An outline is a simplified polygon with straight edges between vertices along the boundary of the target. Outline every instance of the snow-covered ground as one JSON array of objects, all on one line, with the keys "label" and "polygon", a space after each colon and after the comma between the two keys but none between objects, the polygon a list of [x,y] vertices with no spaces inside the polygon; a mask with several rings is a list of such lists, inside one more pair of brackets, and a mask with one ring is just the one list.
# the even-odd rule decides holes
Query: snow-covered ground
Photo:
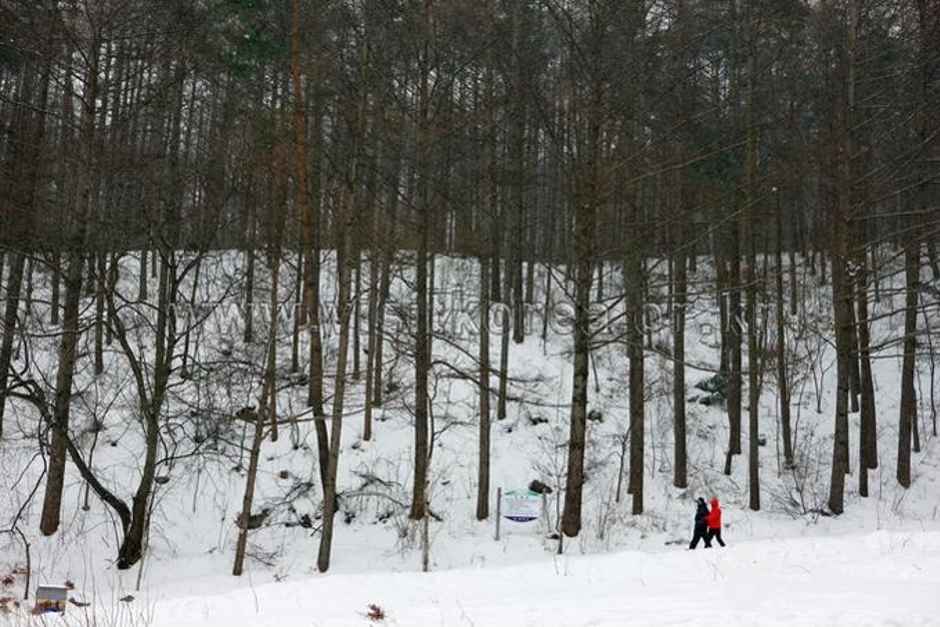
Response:
[{"label": "snow-covered ground", "polygon": [[[583,532],[555,556],[555,494],[548,498],[548,518],[528,524],[503,523],[500,541],[493,540],[493,521],[475,521],[477,446],[476,387],[441,366],[432,379],[437,438],[431,470],[430,504],[443,521],[431,521],[431,573],[420,573],[418,530],[397,504],[409,502],[413,445],[411,364],[406,354],[395,357],[392,340],[405,341],[406,331],[389,328],[386,382],[395,382],[376,417],[374,441],[362,443],[363,382],[351,386],[339,465],[341,500],[329,574],[315,574],[319,499],[315,437],[309,422],[264,445],[254,509],[272,508],[267,526],[251,533],[246,575],[230,576],[245,476],[239,448],[245,431],[227,417],[258,397],[258,378],[223,359],[220,347],[235,347],[231,363],[262,363],[263,343],[242,347],[236,317],[222,307],[193,341],[205,370],[191,381],[178,381],[167,410],[168,423],[222,429],[216,446],[158,471],[169,480],[158,487],[148,554],[142,566],[124,572],[115,569],[116,539],[112,516],[93,494],[83,511],[85,484],[69,465],[62,529],[49,539],[37,533],[41,499],[26,500],[41,476],[42,460],[35,457],[35,416],[30,407],[13,402],[7,412],[7,441],[0,448],[0,529],[23,507],[21,526],[31,544],[33,582],[75,582],[74,598],[96,602],[99,624],[209,625],[364,625],[370,602],[380,606],[394,625],[940,624],[940,451],[927,430],[932,407],[930,369],[921,361],[918,383],[924,450],[913,456],[913,486],[905,491],[895,482],[900,363],[894,352],[875,362],[880,468],[871,472],[871,498],[857,496],[857,414],[851,417],[852,474],[846,478],[846,511],[838,518],[824,515],[832,450],[833,355],[828,341],[827,293],[803,281],[805,314],[789,320],[797,469],[781,468],[775,384],[769,373],[760,398],[762,511],[747,509],[747,455],[736,456],[731,477],[721,473],[728,436],[727,414],[720,408],[688,403],[689,489],[672,488],[671,360],[648,353],[645,514],[632,517],[629,494],[615,500],[622,439],[627,427],[626,361],[622,345],[611,344],[594,353],[589,404],[603,413],[604,421],[589,423]],[[509,417],[493,424],[492,487],[505,489],[521,489],[537,478],[556,488],[563,480],[571,379],[570,338],[556,324],[543,344],[538,323],[522,345],[511,345]],[[96,415],[106,423],[95,450],[95,467],[122,498],[130,498],[139,467],[140,428],[134,417],[136,397],[126,364],[116,346],[106,355],[107,373],[95,378],[85,357],[72,419],[77,432]],[[697,275],[703,286],[688,312],[688,363],[706,367],[716,365],[715,308],[706,264]],[[722,499],[727,549],[686,552],[696,496]],[[462,350],[476,353],[476,337],[454,333],[467,318],[442,316],[434,357],[456,367],[473,370]],[[475,291],[475,262],[444,258],[438,262],[437,289]],[[202,299],[218,298],[219,285],[239,278],[238,256],[221,254],[203,271],[213,279]],[[14,535],[0,535],[0,577],[23,565],[22,547]],[[285,385],[278,406],[288,416],[304,409],[305,387]],[[52,379],[55,343],[38,339],[33,349],[45,377]],[[878,319],[873,343],[899,336],[900,315]],[[286,368],[290,356],[289,324],[280,339],[280,364]],[[709,373],[688,367],[688,398],[701,394],[692,386]],[[123,271],[129,294],[137,283],[132,258]],[[22,593],[20,575],[0,596]],[[872,316],[896,309],[887,295]],[[499,335],[492,334],[492,364],[498,364]],[[669,347],[668,323],[653,342]],[[327,371],[335,346],[335,333],[327,338]],[[324,296],[330,298],[334,283],[324,276]],[[259,279],[257,300],[266,301],[264,280]],[[129,594],[136,598],[131,603],[109,602]],[[266,327],[262,316],[256,326],[262,341]],[[393,293],[408,294],[399,278]],[[284,302],[289,302],[291,281],[285,281]],[[87,451],[92,435],[78,436]],[[190,443],[180,436],[180,454]]]},{"label": "snow-covered ground", "polygon": [[[940,532],[893,533],[884,531],[866,535],[753,541],[730,544],[724,549],[688,551],[631,551],[595,556],[560,557],[524,565],[422,573],[388,573],[327,575],[277,584],[270,583],[218,594],[187,596],[159,602],[150,607],[156,627],[253,625],[259,627],[280,627],[366,625],[540,626],[703,625],[843,625],[857,627],[871,625],[940,625]],[[382,609],[384,621],[369,620],[370,604]]]}]

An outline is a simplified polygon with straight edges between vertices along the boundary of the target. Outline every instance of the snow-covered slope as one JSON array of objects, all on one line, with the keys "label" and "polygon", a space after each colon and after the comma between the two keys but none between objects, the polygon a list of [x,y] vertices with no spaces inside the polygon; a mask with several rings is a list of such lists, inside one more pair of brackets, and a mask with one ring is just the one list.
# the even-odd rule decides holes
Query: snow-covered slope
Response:
[{"label": "snow-covered slope", "polygon": [[[111,514],[92,494],[84,512],[84,483],[69,465],[62,530],[46,539],[37,532],[41,500],[26,501],[43,468],[35,454],[35,415],[27,405],[14,404],[7,413],[9,438],[0,449],[0,528],[23,506],[21,526],[31,544],[33,581],[76,582],[75,598],[107,600],[134,593],[133,611],[154,612],[155,624],[361,625],[368,602],[385,607],[392,625],[683,624],[929,624],[940,620],[934,593],[940,571],[940,451],[924,430],[924,451],[914,455],[914,486],[904,491],[895,482],[900,363],[894,356],[875,361],[880,467],[871,473],[872,497],[859,498],[856,475],[847,476],[847,512],[837,517],[824,516],[832,446],[831,390],[835,376],[826,315],[814,313],[789,321],[797,468],[793,473],[780,467],[775,384],[769,373],[761,395],[761,465],[762,511],[747,510],[746,455],[735,458],[732,476],[722,474],[728,417],[722,409],[689,402],[689,489],[672,488],[672,362],[651,351],[647,359],[646,513],[632,517],[627,494],[616,500],[622,436],[627,430],[626,360],[622,345],[611,344],[594,353],[589,404],[603,413],[603,422],[590,422],[583,532],[556,558],[556,541],[548,538],[556,519],[555,494],[548,498],[548,519],[523,525],[504,521],[500,541],[493,540],[493,521],[476,522],[477,388],[443,366],[433,378],[436,443],[431,470],[431,507],[443,520],[431,522],[431,574],[420,574],[417,530],[399,504],[409,502],[413,446],[411,362],[391,348],[408,335],[391,324],[387,360],[389,395],[376,416],[374,441],[361,442],[363,384],[351,385],[340,463],[341,503],[330,574],[314,577],[319,505],[315,436],[309,422],[264,445],[255,509],[271,508],[267,526],[251,533],[247,574],[240,579],[229,576],[244,483],[243,428],[225,417],[257,399],[259,379],[239,363],[260,363],[264,345],[241,346],[238,316],[220,306],[198,336],[198,360],[207,365],[192,381],[178,381],[167,414],[175,423],[223,427],[216,446],[160,470],[169,482],[158,487],[148,554],[140,572],[115,570],[116,538]],[[523,345],[511,345],[509,417],[493,425],[492,488],[510,489],[523,488],[536,477],[556,488],[563,482],[571,381],[570,342],[563,320],[551,326],[544,344],[538,317]],[[107,373],[95,379],[85,358],[73,420],[78,430],[94,413],[106,421],[95,450],[95,467],[120,496],[129,500],[139,467],[140,427],[134,419],[135,397],[125,363],[116,346],[107,356]],[[462,350],[476,353],[476,337],[461,331],[462,317],[452,315],[476,293],[476,263],[442,258],[437,267],[440,314],[434,357],[459,368],[473,369]],[[690,304],[688,339],[690,365],[715,366],[715,309],[708,267],[700,263],[701,294]],[[721,497],[729,550],[686,553],[695,496]],[[221,254],[206,263],[206,303],[238,291],[238,256]],[[285,374],[278,407],[288,416],[304,410],[305,386],[288,386],[289,325],[285,325],[279,351]],[[23,548],[14,535],[0,535],[0,576],[24,564]],[[37,363],[46,379],[53,378],[54,342],[36,339]],[[826,311],[826,292],[805,282],[804,304],[811,312]],[[900,316],[878,319],[873,342],[898,336]],[[930,417],[930,370],[924,366],[918,377],[922,416]],[[857,414],[851,420],[851,465],[857,466]],[[688,367],[689,397],[700,394],[691,386],[709,373]],[[128,258],[123,275],[131,293],[136,280],[133,259]],[[652,341],[669,347],[667,323]],[[894,308],[887,295],[872,317]],[[493,364],[498,363],[499,335],[492,334]],[[282,302],[290,302],[291,281],[285,280]],[[400,277],[392,294],[409,294]],[[329,298],[335,286],[324,276],[324,295]],[[260,280],[256,299],[266,301],[264,280]],[[225,358],[219,347],[234,347],[234,355]],[[327,336],[328,359],[336,338]],[[92,436],[80,436],[86,451]],[[20,592],[21,575],[11,589]]]}]

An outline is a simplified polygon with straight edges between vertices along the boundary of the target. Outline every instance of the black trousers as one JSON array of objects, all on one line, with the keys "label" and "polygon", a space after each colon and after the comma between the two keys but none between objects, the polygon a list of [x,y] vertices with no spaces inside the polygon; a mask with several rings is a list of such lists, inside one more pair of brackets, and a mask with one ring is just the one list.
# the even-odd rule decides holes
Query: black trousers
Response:
[{"label": "black trousers", "polygon": [[716,539],[721,547],[725,546],[721,536],[721,528],[717,529],[709,529],[707,534],[705,537],[706,546],[710,546],[711,539]]},{"label": "black trousers", "polygon": [[706,548],[711,548],[711,543],[707,528],[698,526],[696,526],[694,530],[694,535],[689,547],[691,549],[695,549],[697,546],[700,539],[704,541]]}]

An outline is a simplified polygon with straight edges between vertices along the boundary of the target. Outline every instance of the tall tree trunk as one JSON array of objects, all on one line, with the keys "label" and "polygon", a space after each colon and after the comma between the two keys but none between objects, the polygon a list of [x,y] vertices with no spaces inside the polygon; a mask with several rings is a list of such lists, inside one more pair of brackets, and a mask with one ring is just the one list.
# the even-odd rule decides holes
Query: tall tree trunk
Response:
[{"label": "tall tree trunk", "polygon": [[[790,395],[788,366],[787,359],[787,341],[785,319],[783,251],[783,214],[780,202],[780,195],[783,191],[779,190],[776,193],[776,326],[776,353],[779,407],[783,441],[785,466],[790,469],[794,464],[791,428]],[[790,263],[794,263],[791,255]]]},{"label": "tall tree trunk", "polygon": [[373,402],[376,407],[381,407],[383,403],[384,387],[384,357],[385,313],[390,294],[391,278],[392,267],[396,248],[395,231],[395,225],[398,214],[399,192],[398,186],[401,167],[401,155],[396,148],[388,176],[389,182],[387,186],[386,203],[388,210],[387,222],[390,233],[383,239],[381,247],[381,274],[379,280],[379,297],[377,303],[374,371]]},{"label": "tall tree trunk", "polygon": [[903,355],[897,462],[897,480],[903,487],[908,488],[911,484],[911,459],[912,437],[917,418],[915,375],[918,291],[919,287],[919,251],[920,243],[915,236],[915,241],[909,243],[905,250],[906,301],[903,346]]},{"label": "tall tree trunk", "polygon": [[[181,367],[180,376],[185,379],[190,377],[189,367],[191,338],[191,334],[194,324],[192,316],[189,312],[194,311],[197,306],[197,296],[199,285],[202,263],[201,255],[196,261],[190,293],[189,302],[189,310],[187,314],[186,329],[184,335],[184,342]],[[114,261],[112,261],[112,269],[114,269]]]},{"label": "tall tree trunk", "polygon": [[[247,230],[245,234],[245,240],[244,252],[246,269],[244,290],[245,302],[245,323],[243,341],[247,344],[254,342],[254,303],[256,256],[256,219],[254,207],[248,207],[247,212]],[[249,190],[249,203],[253,202],[252,194]]]},{"label": "tall tree trunk", "polygon": [[[376,314],[375,349],[373,396],[372,400],[376,408],[383,405],[384,388],[384,335],[385,327],[384,322],[386,307],[390,294],[391,276],[393,257],[393,244],[386,242],[382,250],[381,276],[379,282],[379,295]],[[391,217],[393,222],[396,211],[393,210]]]},{"label": "tall tree trunk", "polygon": [[742,330],[740,252],[738,229],[738,221],[734,221],[731,228],[731,249],[729,259],[730,270],[729,274],[728,325],[727,331],[729,362],[728,403],[729,425],[729,455],[741,454],[742,390]]},{"label": "tall tree trunk", "polygon": [[[855,38],[858,21],[858,9],[857,0],[850,0],[849,12],[847,52],[844,71],[845,81],[841,111],[837,113],[838,139],[837,199],[832,214],[831,234],[832,260],[832,293],[836,339],[837,373],[836,403],[829,508],[835,514],[843,513],[845,477],[849,467],[849,434],[848,419],[851,367],[851,361],[853,353],[851,327],[853,321],[852,308],[851,278],[848,274],[849,237],[852,202],[851,196],[853,143],[851,138],[854,103],[854,62]],[[824,258],[821,265],[825,266]]]},{"label": "tall tree trunk", "polygon": [[237,577],[242,575],[246,554],[249,529],[249,522],[253,504],[256,480],[260,458],[261,448],[264,438],[264,400],[256,411],[242,415],[251,417],[254,427],[247,471],[245,491],[243,497],[241,511],[237,519],[239,529],[237,540],[232,574]]},{"label": "tall tree trunk", "polygon": [[833,256],[832,281],[836,331],[837,381],[832,473],[829,502],[829,507],[832,512],[838,514],[842,513],[844,501],[844,477],[848,468],[848,418],[850,363],[852,350],[850,333],[848,328],[851,323],[851,315],[846,310],[847,304],[845,275],[846,269],[843,219],[840,212],[834,217],[833,232],[833,244],[837,249]]},{"label": "tall tree trunk", "polygon": [[675,287],[674,302],[675,312],[673,317],[674,331],[673,388],[674,422],[674,486],[678,488],[688,487],[687,470],[686,413],[685,342],[686,307],[687,303],[687,271],[685,225],[684,227],[684,213],[679,215],[679,236],[676,242],[675,269]]},{"label": "tall tree trunk", "polygon": [[297,268],[292,296],[292,316],[293,322],[291,342],[291,373],[296,374],[300,372],[300,337],[303,326],[306,322],[307,316],[306,309],[303,304],[303,295],[304,285],[303,281],[304,255],[304,248],[302,242],[297,257]]},{"label": "tall tree trunk", "polygon": [[936,247],[936,243],[933,238],[928,238],[926,241],[926,245],[927,255],[932,275],[934,281],[940,281],[940,262],[938,262],[938,257]]},{"label": "tall tree trunk", "polygon": [[[795,318],[798,314],[798,307],[799,303],[798,294],[797,268],[796,253],[797,243],[791,240],[788,252],[788,260],[790,299],[789,307],[791,316]],[[802,223],[802,218],[798,218],[798,223]],[[800,216],[802,212],[799,209],[797,215]]]},{"label": "tall tree trunk", "polygon": [[147,272],[148,256],[148,252],[146,248],[142,248],[140,252],[140,264],[138,276],[138,300],[142,302],[146,302],[148,298],[148,276]]},{"label": "tall tree trunk", "polygon": [[[381,263],[380,254],[373,243],[370,251],[369,264],[367,314],[367,333],[366,378],[364,394],[364,414],[363,441],[371,441],[372,437],[373,407],[373,388],[375,381],[375,356],[378,339],[376,331],[377,324],[376,317],[379,295],[379,281],[378,276],[381,271]],[[373,228],[369,230],[374,242],[376,235]]]},{"label": "tall tree trunk", "polygon": [[[55,250],[52,256],[51,283],[50,320],[50,324],[54,326],[58,326],[60,322],[61,292],[61,271],[62,257],[57,245],[57,250]],[[0,271],[1,276],[3,271]]]},{"label": "tall tree trunk", "polygon": [[563,522],[563,532],[570,537],[577,536],[581,528],[582,491],[584,479],[584,457],[586,442],[586,433],[590,347],[590,292],[594,265],[591,258],[593,240],[594,214],[593,199],[581,200],[577,215],[576,236],[577,261],[574,342],[573,385],[568,454],[568,463]]},{"label": "tall tree trunk", "polygon": [[[154,381],[152,395],[147,399],[145,389],[138,390],[144,412],[143,420],[145,429],[145,451],[139,483],[132,500],[131,521],[119,548],[117,565],[119,569],[128,569],[140,560],[143,554],[145,539],[149,525],[149,504],[153,491],[160,434],[159,419],[169,378],[175,339],[173,319],[174,315],[171,307],[172,295],[176,291],[175,264],[172,260],[173,251],[165,248],[161,252],[156,332],[157,339],[154,362]],[[126,336],[121,336],[126,355],[131,355]]]},{"label": "tall tree trunk", "polygon": [[[3,435],[3,430],[8,374],[12,362],[14,342],[19,311],[19,303],[23,272],[25,263],[25,256],[21,253],[12,253],[6,285],[6,300],[3,315],[4,322],[2,340],[0,347],[0,439]],[[0,273],[0,281],[4,277]]]},{"label": "tall tree trunk", "polygon": [[629,363],[629,404],[630,424],[629,491],[632,496],[632,512],[635,516],[643,511],[644,456],[645,440],[645,381],[644,358],[644,286],[642,245],[643,239],[639,229],[640,211],[637,207],[634,211],[634,225],[632,231],[638,235],[625,255],[624,274],[626,295],[627,351]]},{"label": "tall tree trunk", "polygon": [[418,97],[419,119],[417,133],[417,202],[419,207],[416,264],[417,315],[415,345],[415,398],[414,402],[415,424],[414,468],[412,501],[409,517],[413,520],[420,520],[425,516],[429,434],[428,429],[428,384],[430,369],[428,303],[428,252],[431,215],[430,198],[431,150],[429,97],[431,17],[432,0],[425,0],[423,20],[426,31],[419,62]]},{"label": "tall tree trunk", "polygon": [[760,511],[759,443],[760,383],[761,361],[759,351],[757,308],[757,263],[755,226],[757,221],[755,188],[756,184],[758,151],[758,132],[754,122],[756,67],[757,50],[754,41],[754,19],[752,3],[748,2],[746,13],[750,52],[748,64],[747,105],[746,117],[747,147],[745,178],[746,208],[744,213],[747,253],[747,266],[746,277],[747,285],[746,304],[748,359],[748,393],[749,439],[748,470],[749,507],[753,511]]},{"label": "tall tree trunk", "polygon": [[753,225],[755,220],[752,199],[748,198],[749,207],[746,219],[748,223],[748,247],[746,309],[748,356],[748,404],[749,442],[748,465],[749,506],[752,511],[760,511],[759,449],[760,379],[761,364],[759,350],[757,308],[757,278],[755,274],[756,257]]},{"label": "tall tree trunk", "polygon": [[254,428],[247,472],[242,508],[239,518],[239,528],[233,572],[233,576],[240,576],[243,570],[248,534],[261,448],[264,437],[265,414],[269,418],[271,426],[272,442],[277,439],[277,341],[277,312],[281,259],[281,239],[283,215],[273,215],[278,212],[278,203],[271,203],[272,220],[276,231],[274,240],[271,244],[272,262],[270,303],[271,311],[263,390],[258,409],[253,417]]},{"label": "tall tree trunk", "polygon": [[724,381],[729,380],[730,372],[730,331],[728,288],[729,283],[725,257],[719,251],[719,246],[716,246],[714,261],[716,269],[716,292],[719,315],[719,362],[718,373]]},{"label": "tall tree trunk", "polygon": [[[353,355],[352,377],[355,382],[361,380],[361,365],[360,360],[361,346],[360,337],[361,315],[362,279],[362,247],[357,244],[354,248],[354,257],[353,266],[355,273],[355,277],[353,285],[353,308],[351,334],[352,334],[353,346],[352,351]],[[362,239],[357,236],[355,239],[357,242]]]},{"label": "tall tree trunk", "polygon": [[[79,311],[82,286],[83,264],[85,256],[80,250],[72,253],[67,280],[62,335],[59,350],[59,362],[56,378],[56,391],[53,415],[52,441],[49,454],[49,461],[40,526],[42,533],[47,536],[54,534],[59,529],[62,493],[64,485],[66,458],[66,442],[72,391],[72,384],[77,358],[77,347],[79,336]],[[75,241],[81,236],[84,241],[84,227],[77,226]]]},{"label": "tall tree trunk", "polygon": [[[338,348],[332,412],[332,426],[330,432],[330,447],[323,506],[323,522],[317,562],[317,567],[320,572],[326,572],[330,565],[335,513],[337,512],[337,488],[338,462],[342,442],[341,438],[346,384],[346,370],[348,358],[351,310],[351,269],[349,259],[349,232],[354,220],[348,220],[346,225],[340,227],[341,232],[337,234],[337,266],[339,289],[339,311],[340,333]],[[346,206],[345,211],[355,211],[350,207]]]},{"label": "tall tree trunk", "polygon": [[497,420],[501,421],[507,419],[508,387],[508,378],[509,360],[510,340],[512,325],[510,317],[510,305],[507,303],[502,303],[500,308],[501,314],[500,353],[498,380],[497,411]]},{"label": "tall tree trunk", "polygon": [[525,17],[523,13],[527,3],[515,2],[511,4],[513,58],[515,78],[512,82],[513,104],[511,147],[512,168],[514,180],[512,184],[513,204],[511,212],[512,221],[513,239],[508,251],[509,267],[506,272],[511,273],[511,280],[507,282],[512,294],[513,319],[512,330],[514,343],[519,344],[524,343],[525,333],[525,313],[523,263],[525,242],[526,188],[526,165],[525,158],[527,113],[523,85],[526,69],[523,58],[524,52],[521,48]]},{"label": "tall tree trunk", "polygon": [[41,532],[47,536],[54,534],[59,526],[66,461],[66,454],[73,379],[78,357],[79,321],[88,219],[94,202],[93,191],[96,187],[95,123],[98,92],[98,47],[93,44],[85,79],[85,88],[82,100],[82,113],[80,137],[81,155],[78,178],[80,194],[74,217],[74,231],[69,252],[70,260],[66,289],[62,334],[58,354],[51,444],[40,525]]},{"label": "tall tree trunk", "polygon": [[490,362],[489,305],[489,256],[481,253],[479,261],[480,265],[479,342],[479,421],[478,486],[476,516],[479,521],[489,518],[490,466]]},{"label": "tall tree trunk", "polygon": [[[36,209],[36,200],[44,141],[51,68],[47,65],[42,71],[37,99],[38,108],[34,113],[26,109],[32,99],[29,86],[34,77],[27,71],[18,95],[24,105],[17,108],[21,116],[13,135],[14,145],[10,148],[12,163],[12,207],[2,208],[8,216],[3,230],[20,250],[10,253],[11,260],[6,285],[6,301],[3,313],[3,327],[0,342],[0,439],[2,439],[8,376],[13,358],[13,348],[17,329],[26,255],[26,251],[34,252],[36,241],[31,227]],[[26,318],[30,316],[31,281],[28,281],[26,292]],[[0,284],[4,284],[3,267],[0,263]],[[31,275],[32,263],[31,258],[26,273]]]},{"label": "tall tree trunk", "polygon": [[[850,344],[852,348],[852,352],[850,362],[849,379],[850,391],[850,411],[857,414],[860,410],[859,399],[861,392],[861,381],[860,362],[858,350],[859,343],[857,326],[858,324],[855,311],[855,307],[850,304],[848,307],[848,312],[851,317],[851,323],[849,327],[850,335]],[[856,282],[855,272],[850,272],[848,277],[848,284],[846,287],[847,294],[854,294],[856,290],[855,282]]]},{"label": "tall tree trunk", "polygon": [[573,376],[566,481],[562,530],[569,537],[578,536],[582,526],[582,495],[584,480],[584,460],[586,441],[589,363],[591,351],[591,288],[595,264],[594,241],[600,191],[598,175],[601,137],[603,89],[596,83],[592,88],[587,114],[587,148],[582,163],[576,163],[579,191],[575,196],[575,302]]},{"label": "tall tree trunk", "polygon": [[94,375],[101,375],[104,371],[104,360],[103,356],[105,317],[105,291],[107,270],[106,263],[106,254],[103,250],[98,250],[92,258],[97,263],[94,270],[95,298],[94,345]]},{"label": "tall tree trunk", "polygon": [[[310,338],[309,349],[309,361],[308,404],[313,410],[318,450],[318,465],[322,488],[326,490],[329,452],[329,445],[323,407],[323,361],[320,322],[320,250],[319,187],[315,183],[312,190],[308,185],[306,107],[301,68],[301,0],[292,0],[291,37],[291,78],[293,109],[292,119],[295,204],[302,219],[302,238],[305,262],[304,271],[305,280],[304,299]],[[320,123],[320,110],[318,102],[315,108],[314,139],[314,150],[319,151]],[[318,172],[314,172],[314,184],[317,180]]]},{"label": "tall tree trunk", "polygon": [[[863,247],[858,257],[858,274],[856,282],[858,314],[858,332],[861,384],[860,427],[859,436],[859,494],[864,497],[868,497],[868,470],[878,468],[877,451],[876,408],[871,359],[870,321],[869,317],[867,255]],[[863,246],[864,240],[863,236],[857,245]]]}]

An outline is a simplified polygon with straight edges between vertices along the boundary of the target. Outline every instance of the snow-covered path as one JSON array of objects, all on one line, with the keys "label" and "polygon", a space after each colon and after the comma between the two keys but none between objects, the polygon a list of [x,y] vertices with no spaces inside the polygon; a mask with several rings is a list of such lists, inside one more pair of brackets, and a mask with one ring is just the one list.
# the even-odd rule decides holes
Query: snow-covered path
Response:
[{"label": "snow-covered path", "polygon": [[[940,625],[940,532],[907,533],[879,532],[867,535],[746,542],[723,549],[688,551],[680,547],[657,553],[633,551],[601,556],[568,557],[515,567],[400,574],[328,575],[230,592],[223,595],[168,599],[150,606],[159,627],[181,627],[189,625],[326,626],[380,624],[410,626],[445,625],[613,626],[618,625]],[[372,622],[365,615],[370,602],[378,605],[387,613],[384,621]]]}]

